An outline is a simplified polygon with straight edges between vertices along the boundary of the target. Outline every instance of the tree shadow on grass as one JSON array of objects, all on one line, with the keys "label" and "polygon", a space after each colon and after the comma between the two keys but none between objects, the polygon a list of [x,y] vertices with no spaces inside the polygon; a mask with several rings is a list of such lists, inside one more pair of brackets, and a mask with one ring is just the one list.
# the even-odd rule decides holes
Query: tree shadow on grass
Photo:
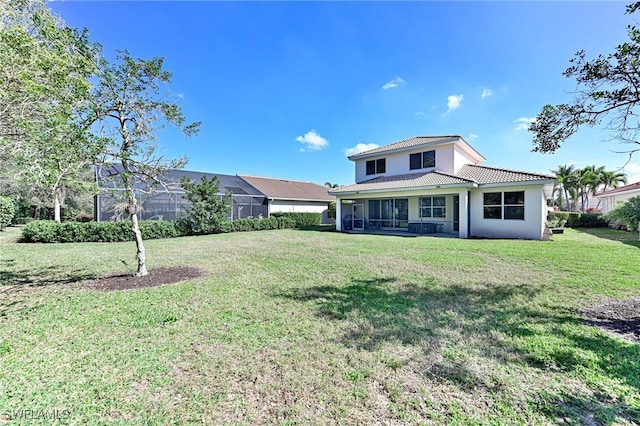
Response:
[{"label": "tree shadow on grass", "polygon": [[15,260],[11,259],[6,260],[4,259],[0,261],[0,318],[6,316],[11,312],[18,312],[26,309],[22,300],[18,298],[19,293],[27,289],[37,288],[68,284],[95,278],[94,276],[82,271],[67,271],[55,266],[27,269],[17,269],[15,265]]},{"label": "tree shadow on grass", "polygon": [[[593,371],[594,377],[603,377],[606,381],[622,383],[636,389],[640,389],[640,347],[600,334],[586,332],[577,313],[566,309],[535,308],[524,304],[526,300],[535,300],[541,288],[523,285],[489,284],[438,286],[429,276],[421,283],[402,283],[392,276],[364,280],[354,280],[347,284],[294,289],[272,295],[306,304],[323,320],[336,321],[344,331],[339,341],[343,345],[363,350],[375,351],[384,343],[420,346],[424,354],[420,369],[434,379],[452,384],[468,392],[482,388],[492,393],[499,392],[503,384],[467,365],[462,361],[443,356],[443,346],[465,348],[453,340],[479,342],[474,349],[481,355],[518,368],[524,364],[555,375],[559,370],[580,378],[579,370]],[[620,418],[640,418],[640,408],[627,405],[623,401],[596,397],[600,385],[585,380],[594,391],[590,393],[578,390],[570,395],[546,394],[537,389],[530,390],[533,408],[554,422],[564,418],[575,424],[582,424],[592,416],[598,424],[611,424]],[[508,338],[496,340],[495,331]],[[549,345],[539,343],[562,342]]]}]

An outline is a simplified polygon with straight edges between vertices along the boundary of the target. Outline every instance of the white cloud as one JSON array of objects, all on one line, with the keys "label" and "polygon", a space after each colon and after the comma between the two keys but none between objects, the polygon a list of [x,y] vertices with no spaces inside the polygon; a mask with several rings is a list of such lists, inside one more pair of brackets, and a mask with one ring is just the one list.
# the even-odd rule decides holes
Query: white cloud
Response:
[{"label": "white cloud", "polygon": [[418,117],[423,117],[427,115],[424,112],[420,111],[419,111],[413,114],[415,115],[413,116]]},{"label": "white cloud", "polygon": [[623,168],[622,172],[626,173],[627,175],[629,185],[631,183],[640,182],[640,163],[629,163]]},{"label": "white cloud", "polygon": [[395,78],[389,81],[382,86],[383,91],[384,90],[388,90],[397,87],[401,84],[405,82],[404,81],[401,77],[396,76]]},{"label": "white cloud", "polygon": [[463,99],[463,95],[449,95],[447,99],[447,105],[448,109],[447,112],[449,112],[458,108],[459,108]]},{"label": "white cloud", "polygon": [[474,140],[478,138],[478,135],[474,133],[470,133],[469,135],[469,139],[472,140]]},{"label": "white cloud", "polygon": [[314,130],[310,130],[310,131],[303,135],[295,137],[297,141],[305,145],[301,150],[321,150],[327,147],[329,143],[328,140],[321,136]]},{"label": "white cloud", "polygon": [[344,151],[347,156],[349,156],[362,152],[374,149],[379,147],[379,145],[374,143],[359,143],[355,146],[350,148],[345,149]]},{"label": "white cloud", "polygon": [[535,121],[535,117],[527,117],[523,116],[514,121],[516,125],[515,130],[528,130],[531,124]]},{"label": "white cloud", "polygon": [[485,98],[489,97],[493,95],[493,91],[490,89],[484,88],[481,95],[481,98]]}]

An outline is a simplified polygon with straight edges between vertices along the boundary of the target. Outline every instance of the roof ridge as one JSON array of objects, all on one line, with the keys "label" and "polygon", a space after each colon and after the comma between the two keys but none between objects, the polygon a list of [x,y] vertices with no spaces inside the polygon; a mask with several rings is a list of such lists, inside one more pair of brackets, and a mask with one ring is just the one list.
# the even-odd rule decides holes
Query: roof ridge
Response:
[{"label": "roof ridge", "polygon": [[460,135],[423,135],[419,136],[413,136],[397,141],[393,142],[380,146],[350,155],[349,157],[357,155],[365,154],[371,151],[379,150],[393,145],[400,144],[407,141],[414,139],[426,138],[433,139],[456,138],[465,139]]},{"label": "roof ridge", "polygon": [[462,167],[471,167],[482,168],[486,169],[503,171],[517,173],[539,176],[539,177],[556,178],[556,175],[550,175],[527,171],[521,170],[511,169],[500,167],[489,166],[485,165],[471,164],[466,164]]},{"label": "roof ridge", "polygon": [[595,194],[597,196],[606,195],[610,193],[613,193],[622,192],[626,190],[630,190],[640,186],[640,181],[632,183],[626,185],[615,188],[611,188],[605,191]]},{"label": "roof ridge", "polygon": [[311,181],[300,180],[287,178],[270,177],[262,176],[250,175],[240,174],[236,174],[236,176],[241,178],[244,177],[252,178],[265,179],[283,181],[295,182],[306,183],[314,184],[319,186],[323,186],[319,184]]},{"label": "roof ridge", "polygon": [[474,179],[472,179],[458,175],[454,173],[448,173],[436,170],[434,170],[429,173],[438,173],[438,174],[450,177],[466,180],[473,183],[479,183]]}]

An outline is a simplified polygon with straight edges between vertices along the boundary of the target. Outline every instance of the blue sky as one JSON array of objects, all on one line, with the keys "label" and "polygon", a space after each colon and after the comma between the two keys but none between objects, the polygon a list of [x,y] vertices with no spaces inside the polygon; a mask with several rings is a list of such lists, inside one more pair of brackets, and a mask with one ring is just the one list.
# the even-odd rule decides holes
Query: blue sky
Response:
[{"label": "blue sky", "polygon": [[[344,184],[354,182],[354,164],[345,157],[357,147],[383,145],[416,135],[460,134],[487,158],[486,165],[545,173],[561,164],[603,165],[612,170],[623,166],[627,157],[611,152],[625,147],[608,141],[613,135],[598,129],[585,129],[565,143],[555,155],[532,153],[531,134],[523,129],[545,104],[569,101],[576,84],[562,75],[574,53],[583,48],[589,57],[609,52],[626,39],[626,26],[639,18],[623,14],[626,2],[232,2],[64,1],[49,4],[71,26],[88,28],[93,40],[101,43],[107,56],[112,57],[117,49],[127,49],[135,57],[165,56],[167,69],[175,75],[168,89],[181,103],[188,120],[204,122],[200,135],[187,139],[173,132],[160,133],[159,144],[167,156],[189,156],[187,169],[230,174],[245,174]],[[624,168],[634,182],[640,179],[640,156]]]}]

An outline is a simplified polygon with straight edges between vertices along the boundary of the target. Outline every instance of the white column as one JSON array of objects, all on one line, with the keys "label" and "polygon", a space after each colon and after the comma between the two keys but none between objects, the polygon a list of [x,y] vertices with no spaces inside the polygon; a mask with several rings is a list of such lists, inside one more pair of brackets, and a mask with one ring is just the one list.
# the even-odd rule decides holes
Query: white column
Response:
[{"label": "white column", "polygon": [[468,208],[469,200],[468,191],[466,189],[459,191],[459,238],[469,238],[468,232],[469,226],[468,224],[470,219],[468,216]]},{"label": "white column", "polygon": [[342,201],[340,198],[336,198],[336,230],[341,232],[342,228],[342,222],[341,224],[342,217],[342,213],[341,209]]}]

